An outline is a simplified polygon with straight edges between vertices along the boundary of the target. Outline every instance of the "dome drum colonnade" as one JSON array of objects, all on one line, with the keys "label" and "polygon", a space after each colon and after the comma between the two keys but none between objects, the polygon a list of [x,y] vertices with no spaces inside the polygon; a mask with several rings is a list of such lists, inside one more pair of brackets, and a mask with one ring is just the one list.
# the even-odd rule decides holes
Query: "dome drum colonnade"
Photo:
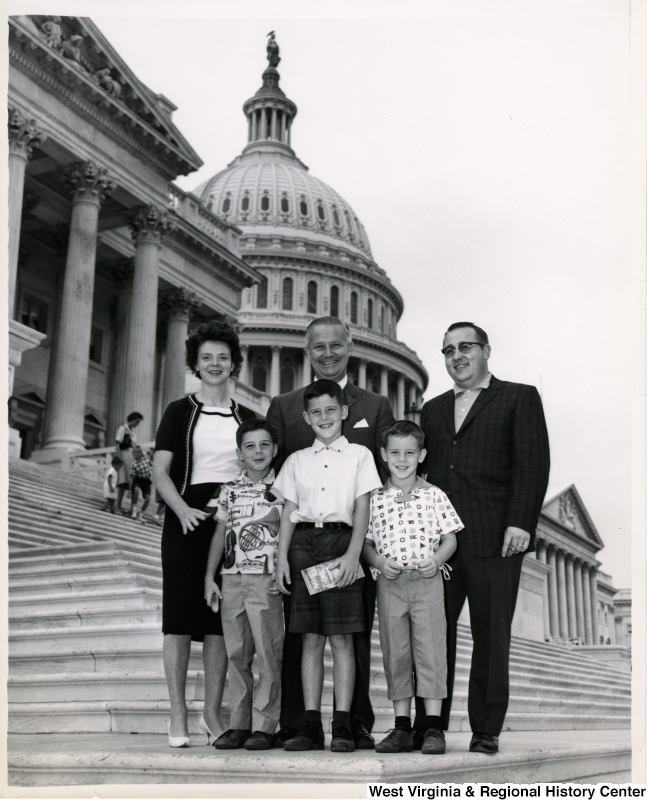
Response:
[{"label": "dome drum colonnade", "polygon": [[[132,75],[93,23],[88,19],[29,16],[10,18],[9,165],[9,309],[13,341],[20,331],[40,330],[33,351],[11,360],[15,418],[20,414],[21,393],[44,397],[44,422],[35,459],[47,462],[63,460],[63,454],[86,447],[88,418],[92,418],[109,442],[129,411],[136,409],[144,414],[140,439],[152,436],[160,406],[185,392],[184,345],[192,309],[201,317],[236,313],[240,290],[258,277],[237,255],[238,230],[200,206],[195,198],[176,189],[169,209],[169,180],[198,168],[202,163],[171,122],[172,105],[163,97],[154,95]],[[117,76],[118,91],[106,81],[105,71]],[[57,38],[46,35],[53,25],[58,31]]]},{"label": "dome drum colonnade", "polygon": [[396,325],[403,311],[403,299],[383,269],[373,261],[367,233],[350,205],[333,188],[311,174],[292,149],[290,133],[297,108],[279,87],[278,48],[272,34],[268,46],[268,67],[263,71],[261,88],[242,106],[247,119],[248,141],[241,154],[224,169],[194,191],[210,209],[241,229],[240,246],[243,259],[262,276],[259,284],[242,292],[240,313],[241,343],[247,357],[240,378],[257,390],[274,395],[307,383],[312,376],[309,362],[303,351],[303,333],[309,322],[317,316],[338,316],[349,326],[355,344],[349,365],[349,376],[359,385],[390,397],[396,417],[403,418],[420,407],[429,376],[415,353],[396,339]]}]

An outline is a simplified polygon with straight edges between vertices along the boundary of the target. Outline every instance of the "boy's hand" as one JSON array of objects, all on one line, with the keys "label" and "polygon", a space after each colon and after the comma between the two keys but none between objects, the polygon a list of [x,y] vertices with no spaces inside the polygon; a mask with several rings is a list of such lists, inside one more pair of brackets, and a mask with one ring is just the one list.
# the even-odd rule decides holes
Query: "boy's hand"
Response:
[{"label": "boy's hand", "polygon": [[393,580],[398,578],[403,568],[400,563],[382,556],[382,560],[379,566],[379,570],[384,577],[390,580]]},{"label": "boy's hand", "polygon": [[214,593],[220,601],[222,598],[222,594],[220,589],[215,581],[211,578],[205,577],[204,586],[204,597],[207,605],[211,606],[212,602],[212,597]]},{"label": "boy's hand", "polygon": [[351,584],[357,579],[358,568],[359,564],[359,558],[346,553],[340,560],[339,569],[339,576],[338,587],[342,588]]},{"label": "boy's hand", "polygon": [[277,564],[275,575],[275,579],[278,590],[283,594],[289,595],[290,591],[287,589],[287,585],[291,585],[289,565],[284,559],[279,558]]},{"label": "boy's hand", "polygon": [[424,565],[419,567],[418,571],[423,577],[427,578],[431,578],[435,576],[438,571],[438,566],[434,558],[432,557]]},{"label": "boy's hand", "polygon": [[268,594],[272,596],[279,595],[280,593],[276,580],[276,575],[275,573],[273,577],[274,579],[271,585],[268,589]]}]

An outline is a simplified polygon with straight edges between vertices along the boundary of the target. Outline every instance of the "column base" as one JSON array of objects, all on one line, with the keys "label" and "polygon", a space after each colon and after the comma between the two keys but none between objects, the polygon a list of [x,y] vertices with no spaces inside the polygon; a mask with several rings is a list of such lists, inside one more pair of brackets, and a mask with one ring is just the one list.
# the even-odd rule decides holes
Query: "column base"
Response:
[{"label": "column base", "polygon": [[64,446],[58,443],[52,443],[39,450],[35,450],[31,455],[31,460],[37,463],[58,467],[66,471],[70,471],[71,465],[70,453],[79,452],[85,449],[84,445],[70,445]]},{"label": "column base", "polygon": [[20,458],[21,446],[21,440],[19,430],[10,427],[8,431],[8,452],[9,458]]}]

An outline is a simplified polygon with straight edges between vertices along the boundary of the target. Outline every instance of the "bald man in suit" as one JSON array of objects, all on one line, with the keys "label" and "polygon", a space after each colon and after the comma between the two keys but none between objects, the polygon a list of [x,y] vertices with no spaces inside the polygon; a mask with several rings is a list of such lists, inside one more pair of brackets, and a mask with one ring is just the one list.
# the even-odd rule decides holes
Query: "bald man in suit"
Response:
[{"label": "bald man in suit", "polygon": [[452,696],[455,663],[457,622],[465,600],[469,603],[473,648],[468,693],[468,711],[472,733],[469,751],[496,754],[509,698],[509,657],[511,630],[524,554],[534,548],[535,530],[547,488],[550,464],[548,435],[541,400],[535,387],[496,379],[488,370],[491,351],[486,331],[470,322],[456,322],[445,333],[442,350],[446,367],[455,387],[424,404],[420,420],[427,444],[426,478],[446,492],[466,528],[457,534],[458,548],[449,563],[453,570],[450,582],[445,582],[448,647],[448,698],[443,704],[442,723],[447,730]]},{"label": "bald man in suit", "polygon": [[[349,414],[344,423],[342,432],[349,442],[364,445],[371,451],[381,477],[385,479],[388,474],[379,452],[382,443],[384,430],[395,420],[388,398],[355,386],[348,381],[347,369],[352,347],[351,333],[347,326],[336,317],[322,317],[312,321],[305,333],[305,350],[316,378],[333,380],[341,385]],[[369,696],[370,672],[370,641],[375,609],[375,582],[366,568],[363,585],[365,633],[354,635],[356,677],[350,716],[356,749],[373,749],[374,741],[370,734],[375,719]],[[303,418],[303,388],[274,397],[267,412],[267,421],[276,432],[278,439],[278,454],[274,464],[277,472],[289,454],[312,445],[315,435]],[[283,657],[281,727],[277,736],[281,742],[294,735],[305,723],[301,676],[301,635],[286,632]],[[285,609],[287,621],[289,610],[288,597]]]}]

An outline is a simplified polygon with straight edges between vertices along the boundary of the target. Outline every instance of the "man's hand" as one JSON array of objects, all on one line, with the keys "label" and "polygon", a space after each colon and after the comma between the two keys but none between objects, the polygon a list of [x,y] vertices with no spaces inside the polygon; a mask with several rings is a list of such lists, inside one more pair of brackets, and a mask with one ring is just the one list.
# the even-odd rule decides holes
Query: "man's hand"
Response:
[{"label": "man's hand", "polygon": [[290,575],[290,570],[287,561],[279,556],[277,563],[275,574],[276,585],[279,591],[283,594],[290,595],[290,592],[286,586],[291,584]]},{"label": "man's hand", "polygon": [[504,557],[511,556],[526,551],[530,542],[530,534],[522,529],[514,526],[510,526],[505,529],[504,541],[501,555]]},{"label": "man's hand", "polygon": [[378,567],[382,575],[389,580],[393,580],[398,578],[403,568],[400,563],[382,556],[382,559]]},{"label": "man's hand", "polygon": [[438,567],[437,563],[432,556],[424,565],[418,567],[418,572],[425,578],[431,578],[435,576],[438,571]]},{"label": "man's hand", "polygon": [[346,553],[340,560],[339,569],[339,576],[338,587],[342,588],[351,584],[357,579],[358,568],[359,564],[359,558]]}]

